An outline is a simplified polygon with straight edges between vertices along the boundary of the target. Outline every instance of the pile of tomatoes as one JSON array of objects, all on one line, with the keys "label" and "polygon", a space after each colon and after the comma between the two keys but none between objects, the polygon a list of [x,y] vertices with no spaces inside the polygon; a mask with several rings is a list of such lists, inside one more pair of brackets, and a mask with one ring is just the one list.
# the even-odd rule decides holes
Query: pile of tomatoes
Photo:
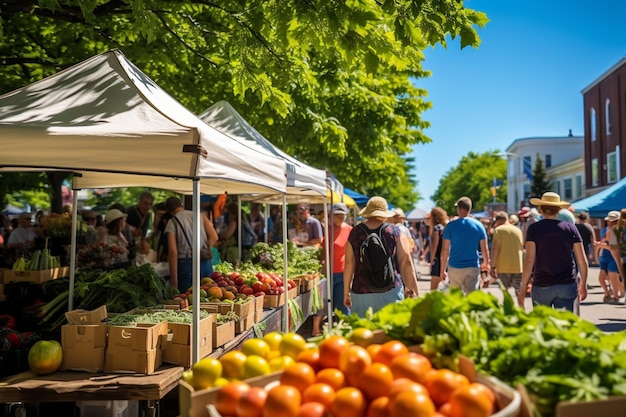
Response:
[{"label": "pile of tomatoes", "polygon": [[216,394],[215,408],[224,417],[487,417],[494,413],[496,404],[494,392],[485,385],[470,381],[462,374],[446,369],[434,369],[429,359],[423,355],[410,351],[402,342],[393,340],[382,344],[352,343],[343,336],[333,335],[323,340],[316,349],[307,349],[300,352],[295,363],[286,366],[275,384],[270,383],[265,387],[250,386],[244,381],[232,381],[222,386]]}]

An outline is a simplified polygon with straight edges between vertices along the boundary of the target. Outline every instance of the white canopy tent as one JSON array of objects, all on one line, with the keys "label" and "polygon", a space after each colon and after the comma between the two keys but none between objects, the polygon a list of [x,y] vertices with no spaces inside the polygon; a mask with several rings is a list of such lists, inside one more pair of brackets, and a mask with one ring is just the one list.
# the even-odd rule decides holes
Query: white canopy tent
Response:
[{"label": "white canopy tent", "polygon": [[[283,230],[282,235],[287,237],[287,202],[294,203],[305,201],[323,203],[325,219],[327,216],[327,195],[332,199],[333,194],[327,183],[327,172],[307,165],[282,151],[271,143],[252,126],[226,101],[219,101],[201,113],[199,117],[212,127],[240,142],[249,144],[268,154],[281,158],[285,161],[286,166],[287,188],[286,195],[282,197],[284,201],[278,201],[275,196],[253,196],[253,201],[282,205]],[[332,274],[330,262],[326,264],[327,283],[326,287],[328,295],[327,302],[328,317],[332,317],[332,306],[330,297],[331,279]],[[288,270],[287,257],[288,245],[284,245],[284,273],[286,279]],[[329,236],[328,227],[324,226],[324,241],[328,242]],[[288,310],[285,302],[284,313],[284,322],[288,323]],[[327,251],[330,245],[324,245]],[[329,325],[333,323],[330,319]],[[237,240],[241,242],[241,237]]]},{"label": "white canopy tent", "polygon": [[[0,96],[0,167],[4,170],[57,170],[75,173],[74,189],[89,188],[141,186],[162,188],[193,195],[194,229],[200,231],[200,192],[240,194],[284,194],[286,190],[285,164],[283,160],[263,153],[232,139],[209,126],[170,96],[135,66],[118,49],[100,54],[40,81]],[[200,235],[196,232],[193,240],[194,276],[199,274]],[[198,332],[194,332],[193,360],[197,362],[200,342]],[[75,265],[72,257],[70,287],[72,292]],[[199,313],[198,308],[194,312],[194,326],[198,329]],[[194,279],[194,292],[199,292],[199,281]],[[75,230],[71,244],[75,249]],[[76,226],[76,209],[72,221]]]}]

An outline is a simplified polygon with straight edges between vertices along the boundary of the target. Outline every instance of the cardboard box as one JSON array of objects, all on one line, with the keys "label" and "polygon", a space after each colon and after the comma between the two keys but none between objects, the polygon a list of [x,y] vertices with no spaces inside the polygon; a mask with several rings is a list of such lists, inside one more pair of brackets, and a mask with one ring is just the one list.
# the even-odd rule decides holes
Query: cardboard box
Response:
[{"label": "cardboard box", "polygon": [[255,296],[255,322],[261,322],[263,318],[264,299],[265,295],[261,295],[259,296]]},{"label": "cardboard box", "polygon": [[556,417],[586,417],[590,416],[613,417],[620,417],[624,416],[626,404],[626,396],[618,396],[601,400],[578,402],[562,401],[557,404],[556,413]]},{"label": "cardboard box", "polygon": [[[191,324],[173,323],[167,323],[168,331],[163,352],[163,362],[183,366],[189,368],[192,364],[192,351],[193,329]],[[212,328],[216,318],[215,314],[210,314],[209,316],[201,320],[199,333],[200,337],[200,344],[199,359],[203,358],[209,355],[213,349],[212,337],[213,338]]]},{"label": "cardboard box", "polygon": [[62,267],[58,268],[37,271],[33,270],[20,271],[8,270],[4,274],[4,282],[27,282],[42,283],[46,281],[69,276],[69,267]]},{"label": "cardboard box", "polygon": [[[267,295],[267,293],[264,297],[264,308],[276,308],[281,306],[285,304],[286,300],[284,294],[274,295]],[[288,295],[289,299],[293,299],[298,296],[298,288],[297,286],[288,291]]]},{"label": "cardboard box", "polygon": [[316,276],[313,278],[297,278],[293,280],[298,286],[300,294],[306,292],[311,291],[313,287],[319,284],[319,278],[320,277]]},{"label": "cardboard box", "polygon": [[235,338],[235,321],[229,321],[225,323],[219,324],[215,322],[212,323],[212,345],[214,349],[224,345]]},{"label": "cardboard box", "polygon": [[106,349],[104,371],[105,373],[136,373],[149,375],[161,366],[162,362],[162,350],[159,348],[146,351],[136,351],[120,349]]},{"label": "cardboard box", "polygon": [[162,322],[157,324],[148,324],[133,326],[108,326],[108,338],[104,370],[109,373],[124,372],[130,372],[148,374],[153,372],[162,364],[162,351],[168,331],[168,326],[166,322]]},{"label": "cardboard box", "polygon": [[63,325],[61,331],[61,342],[63,353],[63,358],[60,370],[74,370],[90,372],[101,372],[104,368],[105,353],[106,347],[107,325],[103,323],[101,324],[77,325],[73,324]]},{"label": "cardboard box", "polygon": [[5,271],[8,271],[8,268],[0,268],[0,284],[3,284],[4,282],[4,275]]},{"label": "cardboard box", "polygon": [[256,323],[255,319],[256,315],[256,311],[252,310],[248,316],[241,319],[237,321],[235,321],[235,334],[239,334],[251,328]]},{"label": "cardboard box", "polygon": [[4,284],[0,284],[0,301],[4,301],[6,299],[5,290],[5,286]]},{"label": "cardboard box", "polygon": [[81,309],[76,309],[65,313],[65,316],[69,324],[78,325],[80,324],[85,325],[89,325],[98,324],[107,319],[107,311],[106,304],[96,309],[89,311]]},{"label": "cardboard box", "polygon": [[[219,388],[215,388],[197,391],[190,385],[185,382],[181,379],[179,382],[179,405],[180,417],[209,417],[220,416],[214,408],[215,414],[210,414],[207,406],[213,407],[212,404],[215,404],[216,394]],[[277,372],[268,375],[252,378],[245,381],[251,386],[264,387],[271,383],[280,379],[282,372]]]},{"label": "cardboard box", "polygon": [[201,303],[200,308],[204,308],[212,306],[217,306],[217,311],[221,314],[226,314],[231,311],[233,311],[240,318],[249,316],[251,312],[254,312],[255,308],[255,300],[252,298],[248,298],[246,303],[241,304],[237,303],[217,302]]}]

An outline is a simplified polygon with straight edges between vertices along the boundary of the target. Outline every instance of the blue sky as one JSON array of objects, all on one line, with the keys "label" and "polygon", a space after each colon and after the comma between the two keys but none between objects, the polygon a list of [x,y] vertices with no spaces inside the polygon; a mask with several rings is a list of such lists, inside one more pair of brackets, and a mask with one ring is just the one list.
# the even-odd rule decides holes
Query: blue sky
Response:
[{"label": "blue sky", "polygon": [[412,172],[418,180],[418,190],[423,198],[416,206],[427,210],[434,205],[430,198],[437,188],[441,178],[470,151],[481,153],[498,149],[503,151],[517,138],[540,136],[566,136],[571,128],[574,135],[584,135],[582,90],[626,55],[626,0],[584,0],[464,0],[465,7],[485,12],[490,20],[486,27],[478,31],[482,41],[480,47],[460,49],[458,40],[449,42],[447,49],[439,47],[426,49],[423,68],[432,72],[431,78],[417,80],[416,85],[427,90],[432,107],[422,116],[432,124],[425,132],[433,142],[414,146],[415,168]]}]

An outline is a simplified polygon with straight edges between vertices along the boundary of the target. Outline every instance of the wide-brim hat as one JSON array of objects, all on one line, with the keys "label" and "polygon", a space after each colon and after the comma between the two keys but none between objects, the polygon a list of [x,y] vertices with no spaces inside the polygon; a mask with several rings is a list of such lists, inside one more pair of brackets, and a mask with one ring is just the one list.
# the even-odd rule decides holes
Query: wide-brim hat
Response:
[{"label": "wide-brim hat", "polygon": [[526,218],[530,216],[531,209],[529,208],[531,207],[523,207],[522,209],[518,211],[517,215],[522,218]]},{"label": "wide-brim hat", "polygon": [[406,217],[404,211],[400,208],[395,208],[390,211],[394,212],[394,216],[397,216],[404,219]]},{"label": "wide-brim hat", "polygon": [[554,192],[546,192],[542,195],[541,199],[537,198],[531,198],[530,203],[536,206],[550,206],[562,208],[567,208],[570,206],[570,202],[562,201],[559,194]]},{"label": "wide-brim hat", "polygon": [[117,209],[112,209],[107,212],[106,217],[106,223],[110,224],[112,222],[121,218],[126,218],[127,214]]},{"label": "wide-brim hat", "polygon": [[367,203],[365,208],[360,211],[359,215],[365,218],[375,217],[379,217],[388,218],[393,217],[396,213],[388,209],[388,205],[386,200],[383,197],[375,196],[369,199]]},{"label": "wide-brim hat", "polygon": [[615,221],[619,220],[621,215],[620,212],[621,211],[610,211],[604,219],[604,220],[609,221]]}]

